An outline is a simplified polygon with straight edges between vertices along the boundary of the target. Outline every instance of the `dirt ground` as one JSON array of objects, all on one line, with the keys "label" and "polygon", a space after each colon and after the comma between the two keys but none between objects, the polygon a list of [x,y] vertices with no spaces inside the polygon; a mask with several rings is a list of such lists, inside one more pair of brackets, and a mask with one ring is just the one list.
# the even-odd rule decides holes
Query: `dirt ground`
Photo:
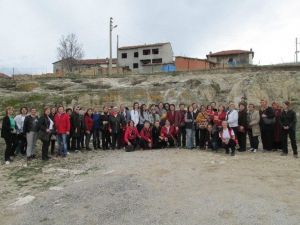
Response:
[{"label": "dirt ground", "polygon": [[18,159],[10,166],[0,165],[0,225],[32,225],[36,224],[49,225],[79,224],[96,225],[100,224],[107,225],[146,225],[150,224],[191,225],[207,224],[218,225],[252,224],[261,225],[300,225],[300,160],[293,158],[291,153],[286,157],[279,156],[279,152],[273,153],[239,153],[234,157],[225,155],[223,151],[218,153],[196,150],[168,149],[170,150],[142,151],[128,153],[121,151],[96,151],[74,154],[70,155],[67,159],[55,159],[46,163],[36,160],[27,165],[23,159]]}]

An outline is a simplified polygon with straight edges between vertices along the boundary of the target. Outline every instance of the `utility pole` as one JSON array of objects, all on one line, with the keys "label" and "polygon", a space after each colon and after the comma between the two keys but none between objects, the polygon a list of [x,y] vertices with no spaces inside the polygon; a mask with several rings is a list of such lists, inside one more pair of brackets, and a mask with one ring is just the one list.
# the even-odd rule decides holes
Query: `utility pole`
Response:
[{"label": "utility pole", "polygon": [[296,48],[295,55],[296,63],[298,63],[298,55],[299,51],[298,50],[298,46],[300,43],[298,43],[298,38],[296,38]]},{"label": "utility pole", "polygon": [[112,33],[113,29],[117,27],[117,25],[114,26],[113,23],[113,18],[111,17],[110,16],[109,32],[109,43],[110,41],[109,46],[110,51],[109,66],[109,75],[112,75]]},{"label": "utility pole", "polygon": [[117,72],[119,75],[119,64],[118,60],[119,56],[118,57],[119,49],[119,35],[117,35]]},{"label": "utility pole", "polygon": [[113,19],[114,18],[110,17],[110,22],[109,29],[110,33],[109,31],[109,36],[110,46],[109,44],[110,51],[109,66],[109,75],[112,75],[112,33],[113,27],[112,29],[113,25]]}]

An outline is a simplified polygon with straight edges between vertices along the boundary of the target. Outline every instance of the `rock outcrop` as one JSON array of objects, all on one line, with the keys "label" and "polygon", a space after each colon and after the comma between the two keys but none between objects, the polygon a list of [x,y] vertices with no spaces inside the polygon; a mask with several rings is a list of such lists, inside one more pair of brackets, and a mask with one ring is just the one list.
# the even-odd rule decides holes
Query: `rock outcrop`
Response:
[{"label": "rock outcrop", "polygon": [[41,107],[45,105],[52,105],[63,104],[70,107],[76,104],[79,104],[84,107],[101,107],[105,104],[110,105],[117,105],[124,103],[131,107],[134,101],[142,102],[148,104],[161,102],[168,102],[178,104],[181,102],[188,104],[195,102],[202,104],[206,104],[212,101],[225,104],[229,101],[234,101],[238,103],[242,96],[246,97],[248,102],[259,104],[260,99],[264,98],[270,101],[277,101],[281,102],[285,100],[291,101],[294,107],[298,110],[300,106],[300,70],[275,70],[269,69],[267,70],[242,70],[210,71],[196,72],[192,73],[148,75],[132,75],[124,77],[114,78],[87,78],[81,77],[67,78],[43,78],[24,80],[0,79],[1,107],[2,114],[6,106],[11,105],[17,108],[23,105]]}]

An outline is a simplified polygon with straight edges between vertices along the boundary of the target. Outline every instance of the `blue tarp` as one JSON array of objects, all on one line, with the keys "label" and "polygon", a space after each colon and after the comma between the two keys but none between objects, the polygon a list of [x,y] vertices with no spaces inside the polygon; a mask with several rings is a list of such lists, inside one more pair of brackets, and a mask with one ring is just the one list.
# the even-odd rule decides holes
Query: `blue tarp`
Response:
[{"label": "blue tarp", "polygon": [[164,65],[161,67],[161,71],[166,72],[175,72],[176,70],[176,66],[173,64],[165,64],[167,65]]}]

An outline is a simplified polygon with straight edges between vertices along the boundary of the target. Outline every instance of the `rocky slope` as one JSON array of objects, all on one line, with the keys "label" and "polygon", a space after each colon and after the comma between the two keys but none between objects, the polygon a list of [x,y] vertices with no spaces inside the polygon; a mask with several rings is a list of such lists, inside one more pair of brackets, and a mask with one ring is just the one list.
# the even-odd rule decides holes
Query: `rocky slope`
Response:
[{"label": "rocky slope", "polygon": [[271,102],[276,101],[290,100],[297,110],[300,105],[300,70],[238,70],[216,71],[208,71],[168,75],[164,74],[154,75],[139,75],[115,78],[87,78],[83,77],[55,78],[40,78],[13,80],[5,79],[0,79],[0,89],[1,99],[0,106],[2,110],[7,106],[11,105],[17,108],[23,105],[31,106],[34,105],[40,107],[47,105],[63,104],[67,106],[72,106],[77,103],[85,107],[100,107],[105,104],[112,105],[117,105],[124,103],[131,107],[133,101],[148,103],[168,102],[177,104],[183,102],[189,104],[193,102],[204,104],[214,101],[221,103],[226,103],[230,101],[238,102],[243,95],[251,102],[258,104],[260,99],[265,98]]}]

